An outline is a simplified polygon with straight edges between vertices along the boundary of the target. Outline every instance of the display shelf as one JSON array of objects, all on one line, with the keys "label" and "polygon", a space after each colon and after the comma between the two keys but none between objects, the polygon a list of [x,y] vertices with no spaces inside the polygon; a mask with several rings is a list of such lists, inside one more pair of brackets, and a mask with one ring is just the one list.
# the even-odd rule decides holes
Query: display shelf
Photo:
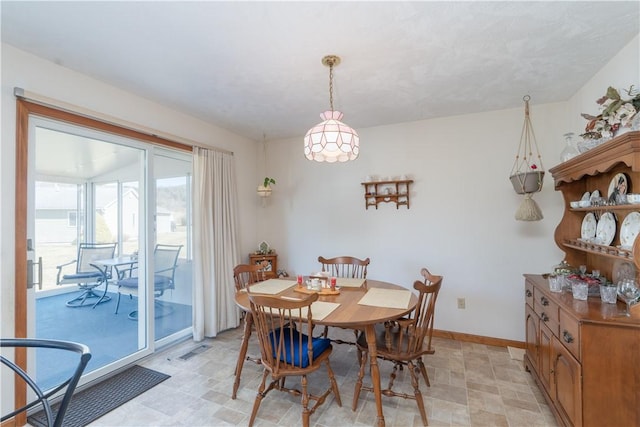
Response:
[{"label": "display shelf", "polygon": [[593,206],[578,208],[569,208],[570,211],[581,212],[596,212],[619,211],[640,211],[640,204],[622,204],[618,205]]},{"label": "display shelf", "polygon": [[[633,131],[624,134],[550,169],[555,185],[555,189],[563,194],[565,205],[564,214],[555,231],[555,240],[558,247],[565,252],[565,260],[573,266],[586,265],[588,270],[597,269],[610,280],[614,276],[615,263],[619,260],[630,262],[640,271],[640,245],[637,239],[631,250],[620,249],[620,229],[626,216],[632,212],[640,210],[640,204],[603,205],[580,208],[570,208],[570,202],[580,200],[584,193],[599,190],[603,196],[607,196],[611,181],[618,173],[624,173],[628,179],[627,193],[640,192],[640,131]],[[585,215],[590,212],[600,214],[606,212],[614,213],[616,220],[616,232],[612,245],[600,245],[581,240],[581,228]]]},{"label": "display shelf", "polygon": [[410,206],[410,186],[414,180],[388,180],[382,181],[362,182],[364,189],[365,208],[368,209],[369,206],[374,206],[378,209],[378,203],[395,203],[398,210],[400,206],[406,206],[408,210]]},{"label": "display shelf", "polygon": [[568,240],[564,243],[564,247],[576,250],[617,259],[628,260],[633,260],[633,254],[632,250],[628,250],[611,246],[603,245],[582,241],[578,239]]}]

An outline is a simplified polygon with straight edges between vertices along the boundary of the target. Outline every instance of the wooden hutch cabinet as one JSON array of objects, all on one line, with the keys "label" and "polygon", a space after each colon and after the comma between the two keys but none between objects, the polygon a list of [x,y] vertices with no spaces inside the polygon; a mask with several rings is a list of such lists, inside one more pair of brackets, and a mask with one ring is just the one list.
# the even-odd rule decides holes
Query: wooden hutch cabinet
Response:
[{"label": "wooden hutch cabinet", "polygon": [[262,255],[264,254],[257,254],[253,253],[249,255],[250,264],[259,264],[263,261],[268,261],[269,265],[266,270],[264,275],[265,279],[277,278],[277,254],[273,253]]},{"label": "wooden hutch cabinet", "polygon": [[[620,317],[619,313],[626,309],[622,301],[616,305],[602,303],[599,296],[589,296],[588,301],[574,300],[570,292],[556,293],[550,291],[547,280],[542,275],[525,275],[525,319],[526,341],[525,366],[534,377],[559,422],[566,426],[640,426],[640,303],[632,308],[632,317]],[[565,253],[565,260],[573,266],[586,265],[588,271],[598,268],[605,277],[612,279],[624,265],[638,272],[640,268],[640,238],[627,250],[617,248],[620,243],[620,228],[626,216],[632,212],[640,212],[640,204],[625,204],[584,208],[570,208],[570,202],[580,200],[584,192],[598,190],[606,197],[612,179],[619,173],[625,173],[631,192],[640,192],[640,131],[623,134],[550,170],[557,190],[562,192],[565,207],[563,217],[555,232],[555,242]],[[588,243],[580,239],[583,219],[590,211],[598,216],[605,212],[612,212],[616,218],[616,234],[610,246]]]}]

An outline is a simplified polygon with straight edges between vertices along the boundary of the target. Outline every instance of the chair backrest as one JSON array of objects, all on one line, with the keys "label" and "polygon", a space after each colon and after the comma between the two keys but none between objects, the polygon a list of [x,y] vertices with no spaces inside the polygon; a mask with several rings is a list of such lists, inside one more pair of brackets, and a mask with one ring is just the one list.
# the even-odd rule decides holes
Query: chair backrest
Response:
[{"label": "chair backrest", "polygon": [[78,256],[76,266],[76,273],[94,273],[98,270],[91,264],[97,260],[110,259],[114,258],[117,243],[80,243],[78,246]]},{"label": "chair backrest", "polygon": [[249,287],[249,298],[254,322],[260,346],[262,364],[275,376],[281,373],[304,369],[313,365],[314,355],[313,340],[301,332],[305,331],[309,333],[313,330],[311,304],[318,299],[317,293],[310,294],[297,300],[284,299],[276,296],[261,294],[252,294]]},{"label": "chair backrest", "polygon": [[[393,332],[397,334],[396,341],[398,348],[395,350],[400,354],[412,358],[422,354],[431,354],[435,352],[431,347],[436,300],[444,277],[440,276],[432,275],[426,268],[422,268],[421,273],[425,279],[424,282],[415,280],[413,288],[418,291],[418,303],[407,319],[400,319],[395,322],[400,326],[398,330]],[[423,347],[426,337],[427,343],[426,348]]]},{"label": "chair backrest", "polygon": [[263,261],[256,264],[240,264],[234,267],[233,274],[236,291],[246,288],[248,285],[265,280],[265,275],[266,269],[269,265],[268,261]]},{"label": "chair backrest", "polygon": [[333,276],[347,278],[359,278],[366,279],[367,273],[367,268],[370,262],[369,257],[363,260],[350,256],[341,256],[327,259],[319,255],[318,260],[321,264],[322,270],[328,272]]},{"label": "chair backrest", "polygon": [[[0,417],[0,422],[10,419],[16,415],[38,405],[42,405],[46,418],[47,426],[59,427],[63,425],[65,414],[77,385],[87,364],[92,356],[88,347],[82,344],[66,341],[35,339],[4,339],[0,340],[0,348],[43,348],[54,349],[78,353],[79,359],[71,375],[57,386],[45,393],[23,369],[7,358],[0,356],[0,362],[16,373],[31,389],[36,397],[33,401],[22,407]],[[63,398],[54,416],[49,399],[64,390]]]},{"label": "chair backrest", "polygon": [[178,257],[182,247],[182,245],[173,245],[157,244],[154,250],[154,274],[157,283],[159,277],[167,280],[168,282],[164,289],[174,289],[175,287],[174,280]]}]

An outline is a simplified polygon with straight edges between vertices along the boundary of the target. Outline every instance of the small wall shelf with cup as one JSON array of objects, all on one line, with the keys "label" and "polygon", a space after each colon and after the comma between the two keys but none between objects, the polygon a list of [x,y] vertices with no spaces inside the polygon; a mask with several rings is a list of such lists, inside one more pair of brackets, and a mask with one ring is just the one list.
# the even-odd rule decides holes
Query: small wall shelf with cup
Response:
[{"label": "small wall shelf with cup", "polygon": [[395,203],[398,210],[400,206],[406,206],[408,210],[410,206],[410,186],[414,180],[404,179],[401,180],[394,180],[374,181],[362,182],[364,189],[365,208],[368,209],[369,206],[373,206],[377,209],[379,203]]}]

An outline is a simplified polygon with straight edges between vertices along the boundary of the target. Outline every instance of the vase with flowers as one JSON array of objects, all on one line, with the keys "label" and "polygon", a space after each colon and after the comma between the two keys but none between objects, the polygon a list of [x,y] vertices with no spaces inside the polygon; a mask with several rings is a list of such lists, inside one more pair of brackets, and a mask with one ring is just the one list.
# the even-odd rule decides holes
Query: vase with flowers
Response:
[{"label": "vase with flowers", "polygon": [[640,111],[640,91],[632,86],[628,89],[624,89],[620,91],[610,86],[605,95],[595,102],[599,105],[600,114],[594,116],[583,112],[582,117],[588,120],[584,133],[580,135],[586,140],[599,140],[603,142],[627,130],[634,130],[632,127],[634,123],[638,122],[638,111]]}]

